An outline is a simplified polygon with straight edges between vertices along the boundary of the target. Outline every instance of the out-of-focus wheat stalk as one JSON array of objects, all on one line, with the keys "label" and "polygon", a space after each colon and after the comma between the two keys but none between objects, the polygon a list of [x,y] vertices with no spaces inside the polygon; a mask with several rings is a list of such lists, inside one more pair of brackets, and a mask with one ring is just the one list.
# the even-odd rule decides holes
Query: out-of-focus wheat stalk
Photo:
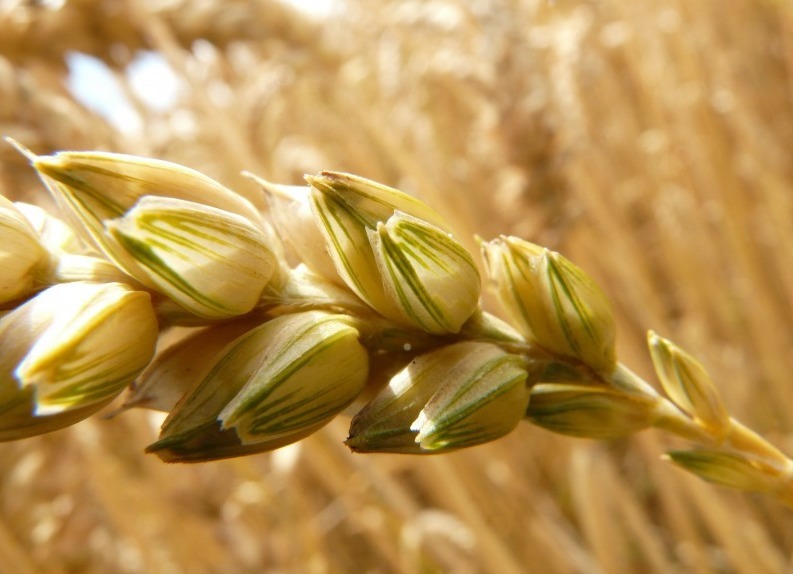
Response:
[{"label": "out-of-focus wheat stalk", "polygon": [[[617,306],[620,357],[648,378],[651,369],[643,344],[647,327],[672,336],[706,363],[731,412],[791,453],[793,389],[789,384],[793,288],[790,268],[793,176],[793,8],[772,0],[632,2],[606,1],[381,2],[342,1],[345,10],[317,19],[275,3],[108,2],[85,0],[36,5],[11,1],[0,6],[0,131],[41,152],[63,149],[103,149],[148,154],[190,165],[255,198],[257,192],[238,172],[247,168],[272,180],[298,182],[304,173],[331,167],[408,188],[453,217],[457,229],[486,236],[511,232],[562,251],[595,276]],[[346,433],[341,420],[298,445],[268,455],[186,468],[141,458],[140,449],[153,440],[160,421],[135,411],[110,421],[96,420],[41,438],[0,445],[0,572],[192,572],[281,570],[299,572],[526,572],[784,572],[790,568],[793,525],[788,511],[754,497],[713,489],[656,461],[669,440],[651,431],[625,441],[601,443],[559,437],[525,425],[504,440],[465,452],[432,458],[350,455],[337,439]],[[119,133],[74,100],[65,87],[64,53],[71,49],[99,56],[119,73],[141,47],[161,52],[186,86],[176,110],[158,113],[135,101],[144,121],[141,135]],[[23,161],[9,149],[0,150],[0,185],[5,195],[30,202],[44,197]]]}]

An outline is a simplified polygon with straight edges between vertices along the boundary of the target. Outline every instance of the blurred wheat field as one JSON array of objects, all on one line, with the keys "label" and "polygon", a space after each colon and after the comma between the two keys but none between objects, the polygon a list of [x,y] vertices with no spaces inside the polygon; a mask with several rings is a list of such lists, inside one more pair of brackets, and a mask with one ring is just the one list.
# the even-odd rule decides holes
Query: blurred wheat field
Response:
[{"label": "blurred wheat field", "polygon": [[[612,299],[619,317],[619,359],[653,381],[644,339],[647,328],[674,339],[706,364],[733,415],[793,453],[793,247],[793,4],[785,0],[572,0],[393,1],[338,0],[324,16],[274,1],[67,0],[60,2],[0,1],[0,131],[41,154],[58,150],[105,149],[168,159],[199,169],[257,202],[256,188],[239,174],[244,168],[275,182],[300,183],[302,174],[331,169],[353,172],[415,193],[449,216],[462,237],[514,234],[558,250],[592,274]],[[557,436],[526,424],[499,442],[444,456],[352,455],[343,444],[347,421],[340,419],[309,439],[271,454],[193,466],[164,464],[142,451],[156,436],[161,417],[136,410],[108,420],[99,417],[44,437],[0,445],[0,573],[219,573],[224,572],[369,573],[779,573],[793,570],[793,514],[765,499],[708,485],[658,460],[663,451],[685,444],[654,431],[607,443]],[[98,57],[108,65],[140,117],[140,130],[122,132],[77,101],[68,89],[66,55],[73,51]],[[124,70],[141,49],[163,55],[183,86],[172,109],[154,110],[134,91]],[[14,199],[48,202],[27,161],[7,146],[0,148],[0,192]]]}]

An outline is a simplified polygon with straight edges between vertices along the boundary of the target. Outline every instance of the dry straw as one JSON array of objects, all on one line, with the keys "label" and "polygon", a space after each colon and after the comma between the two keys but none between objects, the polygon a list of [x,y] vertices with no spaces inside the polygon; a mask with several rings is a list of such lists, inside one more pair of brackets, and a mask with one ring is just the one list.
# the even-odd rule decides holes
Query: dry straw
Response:
[{"label": "dry straw", "polygon": [[[276,3],[71,2],[0,7],[1,131],[39,154],[0,151],[0,192],[9,199],[43,205],[0,203],[4,255],[1,370],[2,436],[9,439],[70,425],[66,430],[1,445],[0,479],[8,495],[0,505],[0,559],[15,572],[99,572],[258,571],[653,572],[784,572],[790,568],[789,509],[791,499],[788,362],[790,312],[788,164],[793,13],[786,4],[768,1],[635,3],[605,2],[384,3],[377,11],[351,0],[321,18]],[[121,134],[73,99],[63,85],[68,50],[93,54],[108,63],[141,117],[141,131]],[[161,53],[184,86],[175,108],[158,113],[139,100],[123,70],[141,47]],[[167,418],[136,407],[114,418],[73,423],[102,408],[135,378],[127,405],[169,411]],[[197,465],[163,465],[143,447],[168,460],[204,460],[268,450],[290,444],[271,453]],[[442,456],[353,455],[341,442],[356,451],[432,453],[498,440]],[[666,460],[711,482],[761,495],[712,487],[657,460],[667,450]],[[51,153],[73,149],[112,150],[136,155]],[[46,197],[29,160],[53,193]],[[373,180],[411,191],[406,196]]]}]

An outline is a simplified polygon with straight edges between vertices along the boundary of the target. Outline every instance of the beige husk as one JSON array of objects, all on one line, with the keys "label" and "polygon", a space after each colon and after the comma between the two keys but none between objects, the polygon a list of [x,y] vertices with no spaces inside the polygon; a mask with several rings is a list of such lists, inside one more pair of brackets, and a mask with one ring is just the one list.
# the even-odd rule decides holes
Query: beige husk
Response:
[{"label": "beige husk", "polygon": [[[731,413],[787,452],[793,451],[790,351],[793,346],[793,161],[793,4],[779,0],[598,0],[389,1],[339,0],[347,10],[320,18],[271,2],[73,0],[33,3],[12,0],[0,4],[0,132],[43,154],[58,150],[105,149],[172,160],[202,171],[257,202],[257,187],[239,174],[243,168],[274,181],[299,184],[303,174],[332,169],[355,173],[414,192],[453,221],[461,236],[514,234],[560,251],[591,273],[613,301],[618,318],[620,360],[654,381],[644,333],[649,328],[671,336],[706,364]],[[0,572],[28,573],[337,572],[579,573],[688,572],[777,573],[793,569],[791,510],[758,497],[714,487],[657,460],[664,451],[686,445],[653,430],[609,444],[558,436],[525,423],[505,439],[459,453],[433,457],[352,455],[341,442],[347,424],[344,418],[296,445],[271,454],[195,466],[168,466],[140,451],[155,439],[161,418],[135,410],[108,421],[97,418],[41,438],[0,445]],[[120,133],[76,102],[65,87],[64,53],[71,50],[94,54],[111,66],[143,120],[141,133]],[[161,51],[185,86],[175,111],[155,113],[136,97],[123,72],[135,49]],[[0,192],[14,199],[48,202],[25,159],[7,146],[0,149]]]}]

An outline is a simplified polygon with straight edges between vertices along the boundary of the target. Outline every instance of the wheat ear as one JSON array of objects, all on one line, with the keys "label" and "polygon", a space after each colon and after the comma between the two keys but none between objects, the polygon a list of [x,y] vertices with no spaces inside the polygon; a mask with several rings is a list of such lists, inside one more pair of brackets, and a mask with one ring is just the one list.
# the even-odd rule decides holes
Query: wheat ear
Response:
[{"label": "wheat ear", "polygon": [[[441,214],[409,194],[354,175],[329,171],[306,177],[307,186],[282,186],[255,177],[269,208],[262,212],[246,199],[196,171],[164,161],[103,152],[64,152],[41,158],[16,144],[30,161],[61,210],[56,214],[0,198],[0,342],[0,440],[15,440],[71,425],[99,410],[129,387],[125,405],[168,411],[158,441],[146,448],[168,462],[195,462],[268,451],[301,439],[342,413],[353,412],[347,444],[353,451],[433,454],[481,444],[504,436],[523,420],[562,434],[600,439],[622,437],[653,426],[688,440],[694,448],[669,452],[664,458],[712,483],[768,495],[793,507],[793,461],[763,438],[731,417],[704,365],[676,345],[650,331],[647,343],[663,393],[617,361],[615,320],[607,296],[584,271],[559,254],[514,236],[480,242],[484,270],[456,238]],[[501,304],[504,321],[482,307],[481,283],[491,286]],[[176,342],[155,352],[162,335],[177,326],[190,328]]]}]

